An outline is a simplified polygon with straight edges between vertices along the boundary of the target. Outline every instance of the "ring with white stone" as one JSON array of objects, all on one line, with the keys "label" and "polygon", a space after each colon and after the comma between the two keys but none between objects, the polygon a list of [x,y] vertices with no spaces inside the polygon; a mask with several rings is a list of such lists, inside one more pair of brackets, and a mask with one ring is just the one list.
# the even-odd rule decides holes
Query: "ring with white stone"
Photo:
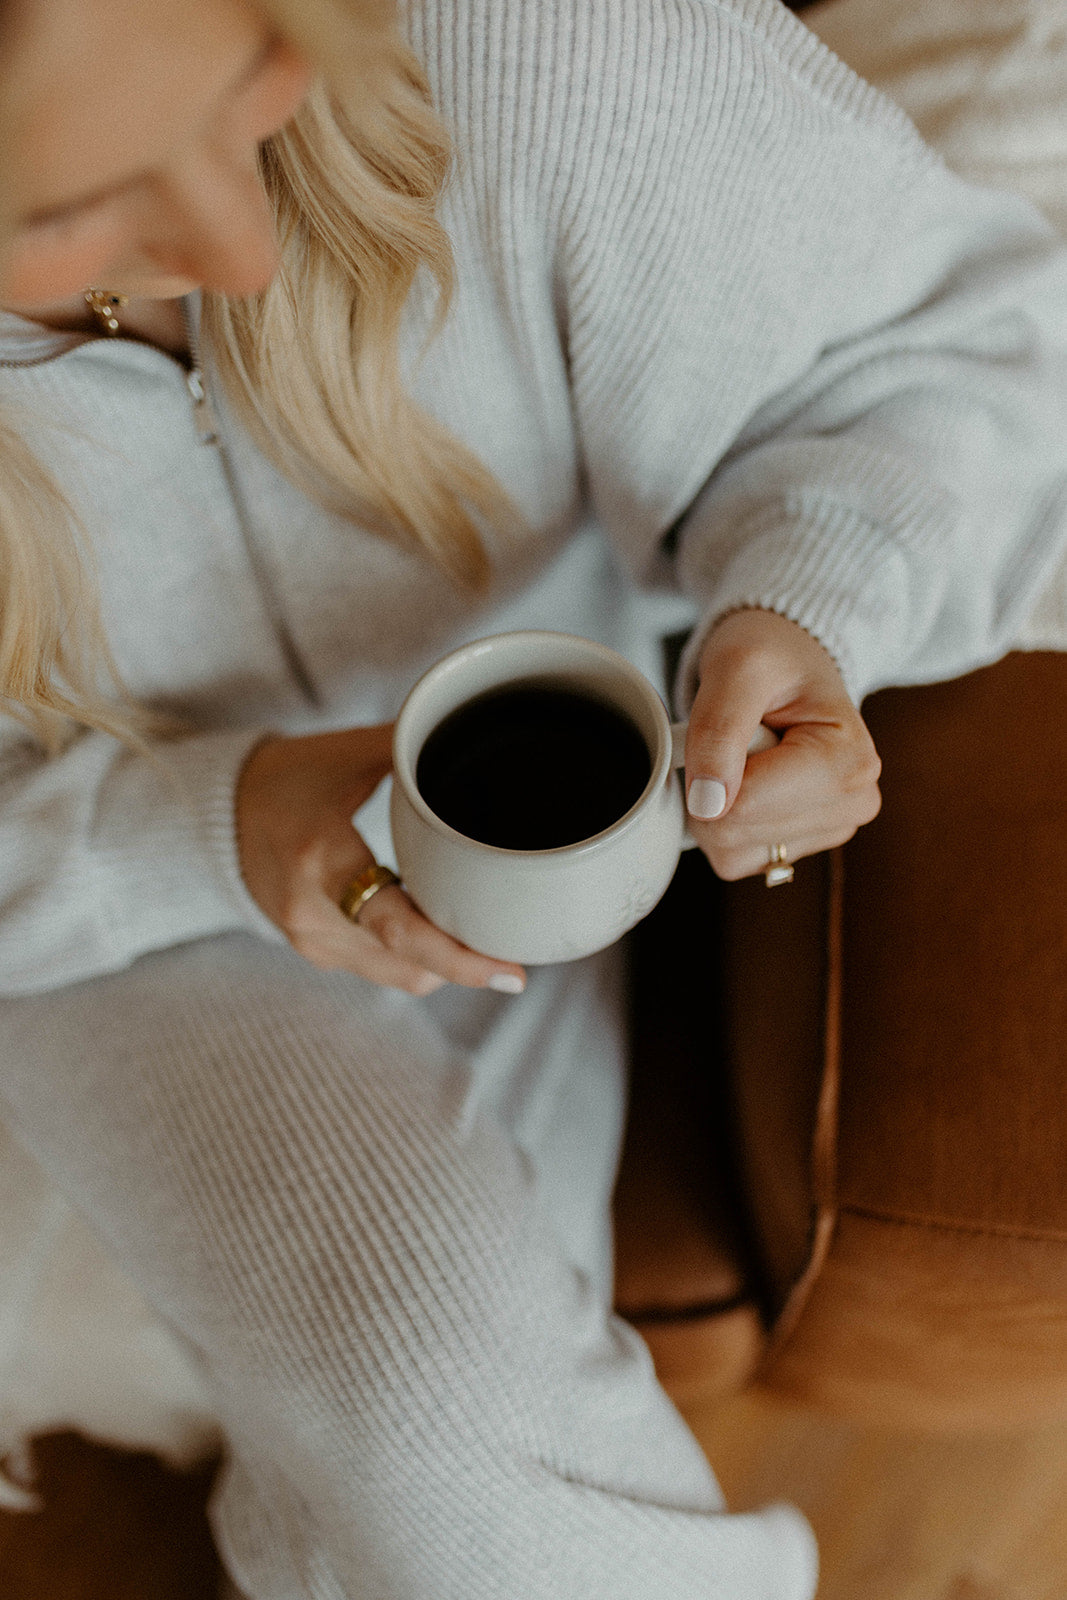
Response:
[{"label": "ring with white stone", "polygon": [[765,885],[771,887],[791,883],[794,877],[794,866],[789,860],[785,843],[778,843],[769,849],[769,862],[764,871]]}]

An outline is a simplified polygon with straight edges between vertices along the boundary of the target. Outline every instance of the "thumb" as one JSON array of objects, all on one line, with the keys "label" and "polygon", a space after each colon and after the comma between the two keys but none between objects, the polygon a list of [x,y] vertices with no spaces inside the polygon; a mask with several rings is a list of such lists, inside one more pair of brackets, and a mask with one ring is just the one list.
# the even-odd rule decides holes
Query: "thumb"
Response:
[{"label": "thumb", "polygon": [[743,779],[748,755],[770,747],[778,741],[761,720],[769,705],[768,684],[739,663],[732,669],[728,656],[720,660],[713,675],[704,677],[691,709],[686,742],[686,792],[688,813],[697,820],[714,820],[726,814],[735,801]]},{"label": "thumb", "polygon": [[392,746],[394,723],[388,722],[363,727],[352,730],[352,755],[357,765],[364,767],[367,772],[381,775],[392,766]]},{"label": "thumb", "polygon": [[356,808],[366,800],[392,768],[392,723],[343,730],[322,736],[322,753],[336,775],[337,787],[342,804]]}]

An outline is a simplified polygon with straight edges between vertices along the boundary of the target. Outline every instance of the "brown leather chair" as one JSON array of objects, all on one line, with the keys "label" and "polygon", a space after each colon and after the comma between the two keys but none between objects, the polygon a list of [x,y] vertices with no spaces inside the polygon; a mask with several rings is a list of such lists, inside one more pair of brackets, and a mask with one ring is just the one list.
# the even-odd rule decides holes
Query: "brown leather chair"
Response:
[{"label": "brown leather chair", "polygon": [[[800,863],[793,886],[768,891],[759,879],[725,887],[699,878],[701,862],[692,860],[635,948],[636,988],[682,961],[704,1006],[715,991],[723,1017],[715,1038],[678,1049],[676,1034],[694,1026],[673,1012],[661,1036],[645,1021],[636,1032],[639,1080],[618,1195],[618,1304],[645,1333],[665,1382],[680,1399],[728,1390],[746,1369],[779,1394],[859,1419],[952,1429],[1018,1424],[1067,1416],[1067,655],[1022,653],[952,683],[879,693],[864,708],[884,762],[882,815],[838,853]],[[657,1093],[657,1074],[668,1069],[687,1080]]]}]

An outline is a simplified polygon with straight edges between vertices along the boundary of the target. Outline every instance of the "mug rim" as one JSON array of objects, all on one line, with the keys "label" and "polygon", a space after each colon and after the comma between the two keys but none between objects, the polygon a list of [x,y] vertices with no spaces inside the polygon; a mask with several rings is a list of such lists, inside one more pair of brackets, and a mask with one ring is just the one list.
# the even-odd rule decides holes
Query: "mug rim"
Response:
[{"label": "mug rim", "polygon": [[[595,640],[557,630],[521,629],[509,630],[468,641],[437,660],[419,677],[404,699],[395,721],[392,745],[394,783],[400,782],[406,799],[423,822],[446,837],[468,847],[506,857],[538,860],[553,856],[576,856],[602,848],[635,823],[649,798],[670,774],[672,749],[670,716],[660,693],[644,673],[618,651]],[[426,802],[418,789],[413,764],[399,751],[401,730],[413,704],[440,677],[447,676],[458,659],[504,639],[530,643],[562,640],[579,646],[606,664],[622,665],[630,681],[647,697],[660,730],[659,751],[650,752],[652,770],[646,785],[628,810],[602,831],[570,844],[535,850],[499,846],[480,841],[449,826]],[[434,728],[464,701],[460,700],[435,721]]]}]

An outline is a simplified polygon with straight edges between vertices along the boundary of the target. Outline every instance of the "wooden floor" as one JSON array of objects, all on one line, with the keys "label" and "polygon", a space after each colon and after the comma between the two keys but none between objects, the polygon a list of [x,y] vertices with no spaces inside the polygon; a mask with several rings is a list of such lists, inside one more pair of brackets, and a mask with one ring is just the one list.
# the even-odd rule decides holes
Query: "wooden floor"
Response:
[{"label": "wooden floor", "polygon": [[704,1414],[691,1410],[688,1417],[713,1464],[732,1508],[745,1509],[782,1496],[801,1506],[816,1528],[823,1559],[819,1600],[1067,1600],[1067,1428],[1007,1437],[948,1440],[881,1433],[792,1411],[750,1393]]},{"label": "wooden floor", "polygon": [[[995,1439],[939,1440],[881,1434],[795,1412],[750,1394],[690,1417],[732,1504],[739,1509],[783,1497],[800,1504],[815,1525],[824,1556],[819,1600],[1067,1600],[1067,1429]],[[215,1600],[217,1570],[201,1512],[210,1473],[188,1478],[166,1473],[146,1457],[120,1457],[65,1437],[47,1441],[40,1454],[47,1509],[40,1514],[0,1515],[0,1597],[4,1600]]]}]

